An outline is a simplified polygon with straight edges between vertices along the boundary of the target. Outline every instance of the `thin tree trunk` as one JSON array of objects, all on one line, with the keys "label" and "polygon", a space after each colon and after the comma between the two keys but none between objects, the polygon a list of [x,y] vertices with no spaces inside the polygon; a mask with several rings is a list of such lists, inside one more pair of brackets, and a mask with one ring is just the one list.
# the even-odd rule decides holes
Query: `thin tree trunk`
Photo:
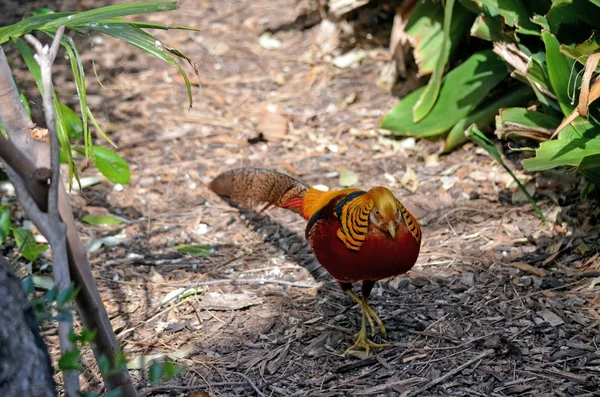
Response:
[{"label": "thin tree trunk", "polygon": [[[101,301],[85,250],[77,232],[72,210],[64,187],[62,182],[59,187],[59,207],[60,215],[67,228],[67,236],[69,267],[71,276],[75,284],[80,290],[75,299],[83,325],[88,329],[97,331],[93,349],[97,360],[104,355],[114,366],[118,344],[105,308]],[[48,169],[50,164],[50,148],[48,143],[32,138],[31,131],[34,126],[30,120],[22,104],[4,53],[0,46],[0,119],[12,142],[33,164],[36,169],[44,168]],[[112,374],[103,374],[106,388],[110,390],[121,388],[124,397],[137,397],[137,392],[132,383],[127,370],[116,371]],[[37,182],[33,179],[24,181],[28,184],[29,190],[39,207],[46,206],[46,203],[36,201],[40,197],[34,195],[32,186]]]},{"label": "thin tree trunk", "polygon": [[17,277],[13,274],[12,269],[4,257],[0,256],[0,294],[2,301],[0,308],[0,396],[56,397],[52,366],[46,345],[40,335],[34,313]]}]

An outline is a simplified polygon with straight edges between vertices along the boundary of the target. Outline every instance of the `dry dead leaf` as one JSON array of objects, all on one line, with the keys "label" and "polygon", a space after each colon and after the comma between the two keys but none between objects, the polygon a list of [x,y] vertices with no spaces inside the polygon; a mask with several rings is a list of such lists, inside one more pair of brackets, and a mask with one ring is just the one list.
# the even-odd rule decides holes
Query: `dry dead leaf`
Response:
[{"label": "dry dead leaf", "polygon": [[36,127],[34,127],[31,132],[31,136],[34,140],[41,141],[48,143],[49,143],[49,137],[48,130],[44,128]]},{"label": "dry dead leaf", "polygon": [[261,133],[263,138],[268,141],[274,142],[283,140],[286,136],[288,132],[288,118],[280,114],[267,111],[268,110],[262,108],[257,127],[258,132]]},{"label": "dry dead leaf", "polygon": [[262,299],[256,296],[247,294],[233,294],[211,293],[207,293],[202,298],[199,307],[209,310],[225,311],[232,310],[238,310],[257,305],[262,303]]},{"label": "dry dead leaf", "polygon": [[525,272],[533,274],[540,277],[545,277],[547,276],[547,272],[542,269],[533,266],[524,262],[514,262],[509,264],[512,267],[517,268]]},{"label": "dry dead leaf", "polygon": [[150,272],[150,278],[153,283],[158,283],[156,284],[162,283],[166,282],[165,281],[164,277],[159,273],[156,271],[154,267],[151,267]]}]

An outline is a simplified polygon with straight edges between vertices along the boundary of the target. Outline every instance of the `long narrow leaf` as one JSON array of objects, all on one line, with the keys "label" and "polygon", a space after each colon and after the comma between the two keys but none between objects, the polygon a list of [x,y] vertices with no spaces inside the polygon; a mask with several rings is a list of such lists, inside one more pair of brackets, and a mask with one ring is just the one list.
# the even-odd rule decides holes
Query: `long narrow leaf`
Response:
[{"label": "long narrow leaf", "polygon": [[97,23],[85,25],[88,29],[104,33],[114,37],[136,47],[176,67],[183,78],[185,82],[188,94],[189,102],[189,106],[192,107],[192,98],[191,85],[186,73],[179,64],[169,53],[187,60],[197,73],[196,67],[189,57],[174,49],[149,34],[138,28],[124,23],[108,23],[98,24]]},{"label": "long narrow leaf", "polygon": [[52,13],[35,16],[25,19],[15,24],[0,28],[0,44],[2,44],[10,39],[22,36],[35,30],[52,30],[60,26],[71,28],[87,24],[94,23],[100,20],[107,20],[131,15],[135,15],[173,10],[177,8],[177,3],[172,1],[164,2],[146,2],[127,4],[112,5],[78,13]]},{"label": "long narrow leaf", "polygon": [[447,0],[444,13],[443,39],[439,57],[434,70],[427,86],[413,108],[413,121],[416,123],[426,117],[433,108],[438,97],[442,83],[442,78],[445,67],[448,61],[450,50],[449,36],[455,0]]},{"label": "long narrow leaf", "polygon": [[486,150],[511,176],[515,181],[520,189],[534,208],[543,222],[546,222],[546,219],[536,202],[523,185],[503,161],[498,150],[494,144],[486,137],[484,133],[479,130],[475,124],[472,124],[465,133],[470,139],[471,139]]}]

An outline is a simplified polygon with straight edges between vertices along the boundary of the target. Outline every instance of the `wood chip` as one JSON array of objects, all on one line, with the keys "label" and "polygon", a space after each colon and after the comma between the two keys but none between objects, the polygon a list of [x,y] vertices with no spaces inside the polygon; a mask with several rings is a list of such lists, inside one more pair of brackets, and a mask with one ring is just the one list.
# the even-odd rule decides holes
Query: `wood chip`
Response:
[{"label": "wood chip", "polygon": [[551,311],[547,309],[542,311],[539,314],[543,319],[553,327],[555,327],[564,324],[564,322],[558,315]]},{"label": "wood chip", "polygon": [[525,272],[533,274],[540,277],[545,277],[547,276],[547,272],[542,269],[535,267],[524,262],[514,262],[509,264],[512,267],[517,268]]}]

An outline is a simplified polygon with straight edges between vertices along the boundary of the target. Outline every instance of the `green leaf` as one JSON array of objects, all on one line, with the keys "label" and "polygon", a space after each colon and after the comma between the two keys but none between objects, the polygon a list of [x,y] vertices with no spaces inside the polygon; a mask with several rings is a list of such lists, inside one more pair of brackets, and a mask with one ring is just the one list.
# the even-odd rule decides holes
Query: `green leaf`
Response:
[{"label": "green leaf", "polygon": [[155,361],[151,365],[149,369],[149,377],[152,383],[158,383],[161,379],[163,375],[163,364]]},{"label": "green leaf", "polygon": [[99,368],[100,372],[102,375],[106,375],[110,372],[111,368],[110,360],[103,354],[102,353],[97,361]]},{"label": "green leaf", "polygon": [[500,108],[514,106],[520,104],[524,104],[534,97],[533,92],[530,87],[524,85],[517,88],[513,88],[503,95],[498,95],[480,106],[471,114],[457,123],[452,129],[447,137],[444,152],[448,153],[469,140],[465,135],[465,131],[474,123],[478,128],[483,128],[491,123],[497,114]]},{"label": "green leaf", "polygon": [[111,216],[102,215],[98,215],[86,214],[82,219],[82,221],[91,225],[104,226],[114,225],[123,223],[122,221],[116,218]]},{"label": "green leaf", "polygon": [[[408,37],[413,48],[414,57],[419,69],[419,75],[423,76],[433,72],[441,53],[440,51],[444,37],[443,29],[444,11],[443,3],[435,0],[425,0],[416,2],[404,29],[404,33]],[[464,38],[468,27],[474,15],[459,4],[455,6],[449,35],[450,47],[450,53],[453,53],[457,46]]]},{"label": "green leaf", "polygon": [[130,180],[130,170],[126,161],[116,153],[106,148],[98,146],[93,147],[92,159],[98,170],[109,180],[114,183],[127,184]]},{"label": "green leaf", "polygon": [[[554,0],[552,6],[546,16],[551,32],[555,35],[562,34],[562,28],[570,26],[575,29],[586,32],[589,29],[598,27],[598,22],[600,19],[600,8],[597,1],[595,5],[591,0]],[[571,33],[570,29],[567,33]]]},{"label": "green leaf", "polygon": [[48,249],[48,244],[37,244],[33,235],[30,231],[18,227],[16,228],[12,228],[13,235],[18,249],[23,257],[30,261],[34,261],[38,259],[39,255]]},{"label": "green leaf", "polygon": [[575,106],[570,96],[575,96],[575,89],[570,87],[578,87],[581,82],[580,76],[578,79],[578,69],[573,66],[574,61],[564,55],[560,51],[560,46],[558,40],[549,31],[542,31],[542,37],[546,50],[546,61],[549,79],[551,84],[552,90],[556,96],[564,115],[569,115]]},{"label": "green leaf", "polygon": [[70,138],[76,139],[81,137],[83,133],[83,126],[82,121],[76,113],[70,108],[62,103],[58,103],[57,112],[60,112],[61,126],[67,133]]},{"label": "green leaf", "polygon": [[485,40],[494,42],[495,41],[514,40],[514,35],[512,36],[507,32],[502,31],[502,22],[499,16],[492,17],[492,16],[484,14],[485,15],[479,15],[475,20],[470,31],[471,36]]},{"label": "green leaf", "polygon": [[179,51],[171,47],[135,26],[125,23],[105,22],[101,23],[94,23],[84,26],[88,29],[107,34],[138,48],[174,66],[183,78],[188,92],[189,106],[192,107],[192,100],[191,85],[186,73],[179,64],[169,53],[186,60],[193,68],[196,74],[198,74],[195,64],[191,59]]},{"label": "green leaf", "polygon": [[471,139],[486,150],[512,177],[515,181],[520,189],[534,208],[543,222],[547,221],[541,210],[533,198],[526,189],[503,161],[498,150],[494,144],[478,129],[476,125],[472,125],[466,132],[470,139]]},{"label": "green leaf", "polygon": [[66,352],[61,356],[58,363],[59,367],[62,371],[71,370],[81,370],[82,368],[79,362],[79,353],[80,353],[78,349],[74,349]]},{"label": "green leaf", "polygon": [[180,245],[176,246],[177,251],[181,253],[189,254],[195,256],[203,256],[210,255],[214,252],[214,248],[210,245],[189,245]]},{"label": "green leaf", "polygon": [[32,275],[28,275],[22,279],[21,284],[24,291],[27,296],[34,292],[35,288],[35,287]]},{"label": "green leaf", "polygon": [[8,207],[4,206],[0,206],[0,245],[3,245],[10,233],[11,217],[11,213]]},{"label": "green leaf", "polygon": [[524,2],[520,0],[477,0],[482,4],[490,8],[503,17],[506,24],[516,28],[519,33],[530,35],[539,35],[539,27],[529,19],[533,16],[526,7]]},{"label": "green leaf", "polygon": [[75,287],[73,283],[70,284],[70,285],[63,289],[58,292],[57,298],[56,300],[58,305],[64,305],[65,303],[73,301],[78,291]]},{"label": "green leaf", "polygon": [[450,53],[449,33],[452,21],[453,11],[455,0],[447,0],[445,5],[444,14],[443,36],[438,58],[431,77],[424,91],[422,92],[413,109],[413,122],[417,123],[427,116],[431,111],[435,104],[439,94],[442,83],[442,78]]},{"label": "green leaf", "polygon": [[0,29],[0,44],[4,43],[10,39],[22,36],[35,30],[44,30],[53,31],[61,25],[67,28],[72,29],[86,24],[104,22],[111,19],[132,15],[136,15],[173,10],[177,8],[177,3],[173,1],[166,2],[141,2],[137,3],[113,5],[94,9],[87,11],[76,13],[52,13],[30,17],[12,25],[5,26]]},{"label": "green leaf", "polygon": [[[460,65],[448,73],[442,85],[439,97],[429,115],[417,124],[412,121],[412,108],[424,89],[423,87],[411,93],[401,100],[381,121],[381,128],[391,130],[394,135],[415,136],[429,138],[438,136],[448,131],[459,121],[467,116],[489,93],[498,84],[508,76],[508,71],[503,61],[489,49],[473,55]],[[456,93],[460,93],[458,99]]]},{"label": "green leaf", "polygon": [[560,46],[560,51],[564,54],[580,63],[581,65],[585,65],[589,56],[597,52],[600,48],[600,35],[597,34],[582,43],[578,44],[573,47],[562,44]]},{"label": "green leaf", "polygon": [[580,163],[574,170],[582,174],[590,181],[596,185],[594,186],[600,186],[600,154],[596,154],[583,157]]},{"label": "green leaf", "polygon": [[[523,108],[514,107],[512,108],[502,109],[496,119],[496,133],[500,139],[508,139],[518,137],[525,137],[540,140],[546,140],[561,122],[557,117],[536,111]],[[572,128],[570,125],[566,128]]]},{"label": "green leaf", "polygon": [[559,135],[559,139],[543,142],[537,150],[535,158],[526,159],[522,162],[524,169],[528,171],[541,171],[561,166],[578,166],[584,157],[592,155],[600,154],[600,137],[597,136],[600,132],[598,127],[595,127],[588,123],[585,127],[579,127],[584,129],[584,133],[579,138],[572,135],[579,134],[579,130],[574,130],[563,135],[563,130]]}]

